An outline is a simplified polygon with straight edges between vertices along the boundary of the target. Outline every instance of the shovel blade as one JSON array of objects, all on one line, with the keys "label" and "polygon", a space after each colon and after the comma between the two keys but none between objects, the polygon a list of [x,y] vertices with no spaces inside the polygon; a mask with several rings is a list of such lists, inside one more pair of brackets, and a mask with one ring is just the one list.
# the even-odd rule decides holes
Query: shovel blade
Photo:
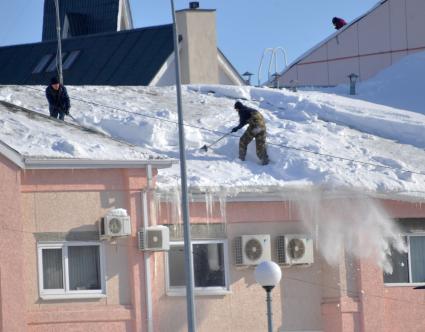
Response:
[{"label": "shovel blade", "polygon": [[205,145],[200,148],[200,149],[206,152],[208,151],[208,149],[207,145]]}]

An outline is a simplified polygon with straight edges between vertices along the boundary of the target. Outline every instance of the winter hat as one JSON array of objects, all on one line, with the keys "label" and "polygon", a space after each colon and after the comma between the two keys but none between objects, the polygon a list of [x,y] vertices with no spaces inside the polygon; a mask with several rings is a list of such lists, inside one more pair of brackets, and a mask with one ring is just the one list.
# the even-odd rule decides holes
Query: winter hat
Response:
[{"label": "winter hat", "polygon": [[51,86],[52,85],[60,83],[59,82],[57,78],[58,77],[52,77],[50,81]]},{"label": "winter hat", "polygon": [[234,108],[239,110],[242,109],[243,105],[240,101],[238,101],[234,104]]}]

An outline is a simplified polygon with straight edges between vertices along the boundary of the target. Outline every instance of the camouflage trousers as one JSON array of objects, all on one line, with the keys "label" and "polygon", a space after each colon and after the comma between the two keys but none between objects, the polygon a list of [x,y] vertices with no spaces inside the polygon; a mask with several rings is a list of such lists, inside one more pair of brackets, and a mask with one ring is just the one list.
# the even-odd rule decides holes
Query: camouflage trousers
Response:
[{"label": "camouflage trousers", "polygon": [[263,164],[267,164],[269,162],[269,158],[267,153],[266,142],[266,132],[265,128],[255,127],[249,124],[249,126],[243,135],[241,136],[239,146],[239,157],[241,160],[245,160],[248,145],[255,137],[256,147],[256,154]]}]

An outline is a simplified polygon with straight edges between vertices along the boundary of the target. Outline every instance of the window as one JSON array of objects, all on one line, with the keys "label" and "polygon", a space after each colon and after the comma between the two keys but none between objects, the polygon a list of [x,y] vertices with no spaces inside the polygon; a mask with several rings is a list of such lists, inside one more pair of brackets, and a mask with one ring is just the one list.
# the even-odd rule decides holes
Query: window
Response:
[{"label": "window", "polygon": [[[209,240],[207,241],[192,241],[192,248],[194,271],[194,276],[195,292],[203,294],[218,294],[228,292],[227,259],[227,242],[218,240]],[[182,242],[174,242],[170,244],[170,249],[167,256],[167,265],[168,269],[167,288],[169,294],[174,294],[183,295],[185,291],[184,243]]]},{"label": "window", "polygon": [[41,58],[39,62],[34,69],[32,73],[34,74],[41,73],[44,69],[47,64],[51,59],[53,55],[54,54],[46,54]]},{"label": "window", "polygon": [[[58,56],[59,55],[55,56],[54,57],[45,71],[48,72],[52,72],[58,70],[57,67],[58,66],[57,63]],[[65,53],[62,53],[62,62],[67,55],[66,51]]]},{"label": "window", "polygon": [[39,283],[40,297],[44,299],[78,298],[104,297],[104,283],[102,257],[103,257],[101,244],[97,242],[66,242],[58,243],[38,243],[38,249]]},{"label": "window", "polygon": [[63,64],[63,70],[66,70],[70,68],[73,64],[79,55],[80,54],[80,50],[75,50],[77,51],[72,51],[69,55],[65,60]]},{"label": "window", "polygon": [[408,248],[408,253],[398,253],[396,250],[392,249],[390,258],[393,266],[393,273],[391,274],[384,273],[384,282],[387,284],[421,284],[425,283],[425,235],[409,235],[404,237]]}]

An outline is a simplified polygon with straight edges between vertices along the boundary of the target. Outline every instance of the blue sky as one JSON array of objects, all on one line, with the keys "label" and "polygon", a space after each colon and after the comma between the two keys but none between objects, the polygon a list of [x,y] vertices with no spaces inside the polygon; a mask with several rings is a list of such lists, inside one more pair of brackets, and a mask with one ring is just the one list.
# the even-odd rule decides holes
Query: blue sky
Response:
[{"label": "blue sky", "polygon": [[[342,17],[349,21],[357,17],[375,5],[379,0],[225,0],[199,0],[201,8],[217,10],[217,34],[219,47],[240,73],[247,71],[257,74],[261,57],[265,48],[281,47],[285,49],[290,62],[329,35],[334,31],[331,22],[333,16]],[[42,23],[43,0],[0,0],[0,46],[40,41],[41,37]],[[170,0],[130,0],[135,27],[148,26],[171,23]],[[175,0],[176,9],[188,8],[189,0]],[[278,70],[283,68],[283,56],[278,55]],[[268,59],[265,59],[265,67],[268,67]]]}]

